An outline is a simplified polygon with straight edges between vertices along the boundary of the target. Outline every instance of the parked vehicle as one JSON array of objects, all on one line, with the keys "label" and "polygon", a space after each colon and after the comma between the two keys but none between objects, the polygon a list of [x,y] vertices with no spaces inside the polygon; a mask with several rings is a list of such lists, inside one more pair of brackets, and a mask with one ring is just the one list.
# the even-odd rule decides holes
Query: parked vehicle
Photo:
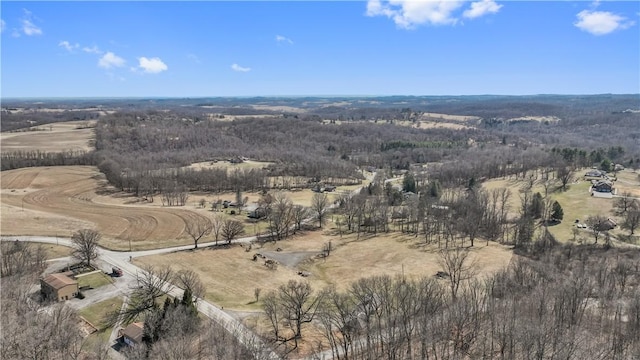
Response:
[{"label": "parked vehicle", "polygon": [[119,277],[123,276],[123,270],[118,267],[112,267],[112,275],[115,277]]}]

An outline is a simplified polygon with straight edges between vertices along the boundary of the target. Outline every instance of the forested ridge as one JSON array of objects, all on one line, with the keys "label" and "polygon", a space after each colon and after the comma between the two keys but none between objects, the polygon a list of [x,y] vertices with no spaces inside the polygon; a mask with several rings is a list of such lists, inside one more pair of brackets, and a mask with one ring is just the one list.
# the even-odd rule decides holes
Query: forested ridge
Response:
[{"label": "forested ridge", "polygon": [[[359,241],[391,232],[420,243],[440,256],[442,272],[419,278],[385,276],[365,277],[344,287],[313,288],[305,281],[291,281],[255,299],[264,312],[257,334],[283,356],[346,359],[640,359],[640,253],[636,247],[616,240],[634,240],[634,231],[640,224],[640,204],[627,193],[615,200],[613,213],[589,216],[583,234],[594,237],[594,243],[565,239],[560,244],[547,229],[563,220],[562,205],[546,194],[565,191],[582,167],[594,167],[614,173],[617,164],[636,169],[640,167],[640,104],[638,95],[561,96],[543,95],[524,97],[477,96],[459,97],[316,98],[113,99],[98,103],[110,113],[95,112],[93,100],[59,102],[50,106],[64,110],[52,114],[25,100],[3,105],[2,129],[13,131],[55,121],[97,119],[93,151],[50,153],[35,151],[2,152],[2,170],[31,166],[95,165],[116,188],[151,200],[158,194],[168,206],[184,205],[189,191],[220,192],[234,190],[241,205],[241,191],[261,191],[259,205],[269,229],[258,240],[278,242],[304,231],[303,220],[310,219],[321,228],[332,215],[334,236],[354,236]],[[30,296],[30,286],[45,267],[43,248],[15,242],[2,242],[2,324],[16,330],[2,338],[2,358],[107,358],[105,343],[90,348],[76,328],[76,314],[64,307],[53,306],[54,322]],[[156,304],[161,296],[148,298],[138,315],[146,320],[144,345],[125,354],[129,358],[243,359],[264,356],[261,342],[246,348],[220,326],[197,318],[190,295]],[[315,187],[341,181],[360,182],[366,169],[373,180],[359,191],[341,193],[332,208],[325,193],[315,193],[310,208],[295,204],[274,187]],[[492,241],[514,248],[515,255],[507,268],[481,278],[468,253]],[[193,163],[248,159],[266,162],[262,168],[196,169],[186,167]],[[516,179],[519,189],[486,189],[479,185],[490,177]],[[617,239],[601,226],[609,215],[631,234]],[[274,185],[273,177],[300,177],[303,183]],[[469,120],[425,115],[429,113],[475,116]],[[138,292],[162,293],[157,286],[139,286]],[[418,127],[421,121],[457,126]],[[330,242],[321,250],[325,257],[333,256]],[[393,175],[402,175],[402,185],[388,182]],[[208,231],[217,233],[223,224],[214,221]],[[80,105],[87,111],[70,112]],[[166,279],[175,276],[166,268]],[[35,111],[16,111],[27,106]]]}]

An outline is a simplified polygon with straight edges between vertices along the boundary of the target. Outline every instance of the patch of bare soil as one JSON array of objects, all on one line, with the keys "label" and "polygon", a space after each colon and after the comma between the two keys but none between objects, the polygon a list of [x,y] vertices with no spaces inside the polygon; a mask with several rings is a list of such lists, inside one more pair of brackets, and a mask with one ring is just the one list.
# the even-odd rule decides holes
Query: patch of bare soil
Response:
[{"label": "patch of bare soil", "polygon": [[297,265],[303,261],[313,257],[320,253],[319,251],[298,251],[294,252],[274,251],[264,251],[260,253],[270,259],[278,261],[278,263],[291,268],[295,268]]}]

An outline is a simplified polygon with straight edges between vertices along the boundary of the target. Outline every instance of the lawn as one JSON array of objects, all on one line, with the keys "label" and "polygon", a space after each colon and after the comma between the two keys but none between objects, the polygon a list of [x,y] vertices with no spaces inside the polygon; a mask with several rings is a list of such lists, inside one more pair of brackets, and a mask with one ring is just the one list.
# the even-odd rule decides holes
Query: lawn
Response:
[{"label": "lawn", "polygon": [[104,319],[108,314],[118,310],[122,307],[123,301],[122,297],[115,297],[96,303],[84,308],[79,311],[79,315],[83,317],[92,324],[100,330],[105,330],[104,323]]},{"label": "lawn", "polygon": [[96,272],[91,274],[85,275],[80,275],[76,277],[78,284],[80,288],[87,286],[94,288],[94,289],[105,285],[112,284],[113,280],[102,272]]},{"label": "lawn", "polygon": [[96,344],[108,342],[110,335],[112,331],[112,327],[107,327],[104,320],[108,314],[121,309],[123,302],[123,298],[118,296],[94,304],[79,310],[79,314],[99,330],[88,337],[89,349]]},{"label": "lawn", "polygon": [[[575,172],[576,182],[568,184],[566,192],[555,187],[549,194],[552,200],[559,202],[563,209],[565,219],[559,224],[548,227],[549,231],[561,242],[573,240],[573,230],[575,226],[575,220],[585,223],[588,217],[599,215],[614,218],[612,211],[615,199],[597,198],[589,194],[590,182],[582,179],[585,169],[581,169]],[[518,216],[521,201],[519,196],[520,190],[524,188],[526,181],[510,179],[492,179],[483,183],[485,189],[507,188],[511,189],[512,195],[509,202],[510,208],[510,217]],[[619,188],[618,195],[622,189],[628,191],[638,187],[637,174],[629,171],[618,173],[618,181],[615,186]],[[578,239],[593,241],[591,233],[585,229],[579,229]],[[534,184],[532,192],[539,192],[544,195],[544,188],[540,179]],[[615,236],[626,234],[619,227],[610,232]]]},{"label": "lawn", "polygon": [[[599,215],[606,217],[611,217],[611,210],[613,206],[613,199],[598,198],[592,197],[589,191],[590,183],[586,181],[580,181],[579,183],[570,185],[567,191],[560,191],[552,193],[552,198],[560,203],[563,209],[564,215],[564,219],[560,224],[549,227],[549,231],[560,241],[570,241],[573,237],[573,229],[575,226],[575,220],[579,220],[581,223],[585,223],[588,217]],[[587,230],[580,230],[587,237],[591,236]]]}]

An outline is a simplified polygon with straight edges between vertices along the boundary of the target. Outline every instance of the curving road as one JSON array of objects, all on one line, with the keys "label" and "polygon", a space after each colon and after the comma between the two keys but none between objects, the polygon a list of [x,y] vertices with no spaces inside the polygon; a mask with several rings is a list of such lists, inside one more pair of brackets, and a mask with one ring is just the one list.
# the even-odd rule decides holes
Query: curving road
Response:
[{"label": "curving road", "polygon": [[[200,312],[222,326],[237,338],[239,342],[249,349],[265,349],[260,353],[255,355],[261,359],[282,359],[279,355],[272,350],[238,320],[215,305],[203,299],[197,299],[197,307]],[[110,267],[119,267],[125,274],[134,278],[145,270],[131,263],[131,259],[144,256],[155,255],[193,249],[194,245],[187,245],[140,251],[114,251],[102,248],[98,248],[98,259],[106,263]],[[24,241],[45,243],[73,247],[71,240],[66,238],[39,236],[2,236],[1,239],[5,241]],[[165,282],[164,288],[171,296],[182,297],[183,290]],[[234,239],[231,243],[249,243],[256,240],[255,236]],[[198,248],[202,248],[225,244],[227,242],[207,242],[198,244]],[[321,354],[323,359],[332,353],[330,349]],[[363,187],[352,190],[352,194],[357,194]],[[328,208],[333,208],[338,205],[333,203]],[[313,219],[309,218],[304,221],[305,224]],[[396,179],[386,179],[385,183]],[[375,174],[368,176],[371,180]],[[123,291],[117,289],[113,291]]]},{"label": "curving road", "polygon": [[[276,359],[280,359],[280,356],[274,352],[238,320],[227,313],[215,305],[203,299],[197,299],[197,307],[200,312],[222,326],[237,338],[239,342],[249,349],[266,349],[260,358]],[[144,270],[130,262],[130,258],[167,253],[184,250],[192,249],[194,245],[186,245],[152,250],[129,252],[121,252],[109,250],[102,248],[98,248],[98,258],[109,265],[121,268],[125,274],[134,277],[143,272]],[[17,240],[21,241],[38,242],[72,247],[71,239],[63,238],[36,236],[3,236],[1,240],[8,241],[13,241]],[[182,297],[183,290],[165,282],[164,288],[172,297]],[[256,239],[254,237],[246,237],[232,241],[232,243],[246,243]],[[199,248],[215,246],[216,242],[200,243]]]}]

